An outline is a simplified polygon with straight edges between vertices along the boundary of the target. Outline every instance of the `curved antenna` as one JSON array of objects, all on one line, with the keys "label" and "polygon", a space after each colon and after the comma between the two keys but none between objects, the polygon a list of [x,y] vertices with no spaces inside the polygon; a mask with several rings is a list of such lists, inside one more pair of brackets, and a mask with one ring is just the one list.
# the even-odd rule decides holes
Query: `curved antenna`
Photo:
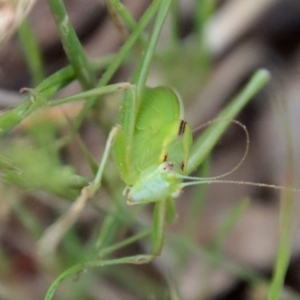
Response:
[{"label": "curved antenna", "polygon": [[[242,128],[245,134],[246,138],[246,147],[243,155],[238,164],[233,168],[229,171],[220,175],[212,177],[204,177],[204,178],[178,174],[178,178],[184,179],[195,180],[213,180],[217,179],[222,178],[232,173],[238,169],[243,163],[245,160],[247,156],[249,151],[250,141],[249,133],[245,125],[238,121],[234,119],[230,121],[235,124],[236,124]],[[224,118],[219,118],[207,122],[203,124],[196,128],[196,130],[198,130],[207,126],[213,123],[222,121],[227,120]]]}]

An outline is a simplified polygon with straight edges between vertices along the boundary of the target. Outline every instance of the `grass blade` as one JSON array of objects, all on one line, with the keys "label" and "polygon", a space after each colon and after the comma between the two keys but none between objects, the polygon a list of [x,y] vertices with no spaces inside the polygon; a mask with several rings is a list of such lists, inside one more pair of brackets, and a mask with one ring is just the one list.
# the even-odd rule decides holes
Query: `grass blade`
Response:
[{"label": "grass blade", "polygon": [[61,40],[63,44],[66,54],[81,84],[84,89],[89,89],[94,87],[96,82],[95,75],[91,67],[80,43],[73,27],[71,24],[64,5],[61,0],[47,0],[55,20]]},{"label": "grass blade", "polygon": [[33,86],[37,86],[43,80],[44,76],[42,58],[41,52],[37,41],[35,37],[27,20],[25,18],[19,28],[19,37],[25,58],[31,74]]}]

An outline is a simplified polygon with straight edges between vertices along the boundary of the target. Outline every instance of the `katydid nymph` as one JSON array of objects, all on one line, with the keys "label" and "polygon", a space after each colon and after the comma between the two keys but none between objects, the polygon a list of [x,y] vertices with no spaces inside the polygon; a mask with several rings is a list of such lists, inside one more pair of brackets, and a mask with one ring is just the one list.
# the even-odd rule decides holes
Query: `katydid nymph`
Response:
[{"label": "katydid nymph", "polygon": [[[127,198],[128,205],[143,204],[160,201],[169,197],[174,198],[178,197],[183,187],[191,184],[215,182],[216,179],[227,175],[238,168],[244,160],[248,151],[249,138],[247,130],[244,125],[235,120],[230,120],[242,128],[246,134],[247,142],[245,153],[240,162],[230,171],[217,177],[205,178],[192,177],[185,175],[189,156],[190,149],[192,145],[192,132],[190,126],[184,119],[184,111],[183,104],[178,94],[172,88],[160,86],[153,88],[145,88],[138,111],[138,113],[132,115],[130,119],[123,111],[124,107],[129,108],[124,102],[117,122],[119,127],[118,133],[116,134],[114,148],[114,156],[120,175],[126,186],[124,194]],[[136,97],[134,88],[133,86],[130,95],[132,103],[133,113],[136,108]],[[205,126],[207,126],[214,122],[222,122],[221,118],[216,120],[207,122]],[[182,183],[182,179],[189,179],[195,181],[188,183]],[[126,97],[124,101],[129,100]]]},{"label": "katydid nymph", "polygon": [[[145,88],[140,96],[136,95],[135,87],[131,86],[126,93],[117,122],[118,129],[115,138],[113,149],[114,158],[118,168],[121,179],[125,182],[126,186],[123,194],[127,197],[128,205],[145,204],[155,201],[155,208],[153,222],[152,253],[143,257],[139,263],[150,261],[160,254],[162,247],[166,214],[166,205],[172,204],[172,200],[180,195],[183,188],[190,185],[216,183],[243,184],[278,189],[289,189],[285,187],[260,183],[224,180],[218,180],[237,169],[244,160],[248,152],[249,140],[247,129],[239,122],[231,119],[226,121],[235,123],[242,127],[246,135],[247,141],[246,150],[242,159],[231,171],[216,177],[204,178],[186,176],[189,155],[192,144],[192,132],[190,127],[184,119],[184,112],[183,105],[179,96],[173,89],[166,87]],[[190,182],[182,182],[187,178]],[[222,118],[216,121],[222,122]],[[140,97],[139,102],[136,97]]]},{"label": "katydid nymph", "polygon": [[[114,149],[114,157],[119,170],[120,176],[127,186],[125,190],[128,204],[139,204],[160,201],[170,197],[174,198],[180,195],[181,187],[181,179],[176,175],[185,173],[189,152],[192,142],[192,133],[190,127],[184,119],[183,106],[181,101],[177,94],[170,88],[164,87],[158,87],[154,88],[145,88],[134,124],[131,119],[126,124],[125,114],[121,111],[118,121],[120,128],[115,140]],[[130,126],[135,126],[132,128],[127,128]],[[124,103],[123,107],[127,107]],[[127,132],[132,133],[132,136]]]},{"label": "katydid nymph", "polygon": [[[94,89],[61,99],[54,100],[49,104],[53,106],[84,98],[103,95],[121,89],[126,90],[117,121],[117,125],[113,128],[107,140],[106,147],[96,175],[91,184],[83,189],[81,194],[75,202],[70,211],[63,220],[74,219],[78,214],[77,205],[83,206],[87,199],[93,197],[100,186],[108,156],[112,147],[115,161],[121,178],[126,185],[125,192],[128,204],[143,204],[155,202],[152,236],[152,254],[139,256],[139,258],[132,258],[132,263],[140,263],[149,261],[159,254],[162,248],[163,240],[165,219],[173,220],[175,215],[173,199],[179,196],[182,189],[187,185],[214,182],[211,178],[196,178],[187,176],[188,161],[192,144],[192,134],[190,126],[184,119],[184,109],[180,98],[174,90],[168,87],[144,88],[142,93],[138,96],[136,86],[128,83],[121,83]],[[247,88],[251,88],[251,94],[247,89],[236,99],[234,108],[239,109],[259,87],[257,80],[261,85],[268,78],[266,73],[261,71],[253,77]],[[60,229],[60,235],[54,235],[53,232],[57,232],[57,226],[51,226],[45,235],[40,245],[46,245],[49,251],[49,241],[50,237],[54,249],[64,234],[66,226]],[[231,108],[221,116],[227,123],[232,122],[232,114],[236,112]],[[217,132],[213,134],[219,136],[224,131],[224,127],[215,127]],[[215,144],[210,134],[210,149]],[[193,181],[184,183],[182,179],[189,179]],[[58,237],[54,242],[53,236]]]},{"label": "katydid nymph", "polygon": [[192,135],[190,127],[184,120],[183,105],[177,94],[169,87],[144,88],[142,95],[137,95],[134,85],[126,91],[125,96],[117,122],[119,129],[116,134],[113,149],[114,158],[118,168],[120,176],[126,185],[124,193],[127,197],[127,204],[143,204],[156,201],[154,211],[152,235],[152,247],[151,254],[139,256],[132,258],[135,263],[145,263],[149,262],[159,255],[162,249],[167,206],[172,208],[172,198],[179,196],[181,189],[181,180],[177,175],[184,173],[187,163],[189,152],[192,142]]}]

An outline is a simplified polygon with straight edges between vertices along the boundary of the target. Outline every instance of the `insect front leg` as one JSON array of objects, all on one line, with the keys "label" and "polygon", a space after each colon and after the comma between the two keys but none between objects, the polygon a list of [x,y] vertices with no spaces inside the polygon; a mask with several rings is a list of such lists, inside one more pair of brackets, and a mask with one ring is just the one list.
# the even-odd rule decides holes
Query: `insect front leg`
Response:
[{"label": "insect front leg", "polygon": [[160,255],[162,250],[164,238],[165,224],[166,217],[167,199],[156,202],[154,207],[153,222],[152,228],[151,247],[151,252],[148,254],[144,254],[132,256],[127,258],[129,263],[138,264],[144,264],[152,262],[156,257]]},{"label": "insect front leg", "polygon": [[152,230],[151,253],[143,256],[143,260],[142,258],[139,263],[148,263],[152,261],[158,256],[160,255],[162,250],[164,239],[165,226],[166,218],[167,203],[168,199],[164,199],[164,200],[156,202],[154,208],[153,221]]},{"label": "insect front leg", "polygon": [[93,197],[101,184],[105,166],[107,162],[111,149],[114,140],[120,128],[119,126],[112,127],[112,129],[107,140],[104,152],[98,170],[94,179],[90,184],[82,189],[81,193],[78,197],[70,207],[68,211],[63,215],[53,224],[47,229],[42,237],[39,242],[39,252],[42,257],[45,257],[46,255],[53,254],[62,238],[69,229],[76,221],[85,207],[87,201]]},{"label": "insect front leg", "polygon": [[167,199],[164,199],[164,200],[156,202],[155,204],[153,217],[152,234],[152,245],[151,254],[154,260],[154,258],[160,255],[163,245],[164,237],[165,225],[166,217]]}]

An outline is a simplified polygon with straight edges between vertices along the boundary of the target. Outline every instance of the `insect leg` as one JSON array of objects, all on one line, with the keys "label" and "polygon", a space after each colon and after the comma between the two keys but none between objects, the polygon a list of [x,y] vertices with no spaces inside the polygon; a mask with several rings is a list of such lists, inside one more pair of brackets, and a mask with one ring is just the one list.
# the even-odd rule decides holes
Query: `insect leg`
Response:
[{"label": "insect leg", "polygon": [[63,215],[53,224],[47,229],[42,237],[39,242],[39,251],[42,256],[45,257],[50,254],[53,254],[62,238],[69,229],[76,221],[79,217],[85,206],[87,201],[94,196],[98,188],[100,187],[105,165],[108,159],[112,144],[114,139],[120,127],[116,126],[112,128],[112,129],[109,135],[103,155],[103,156],[94,180],[90,185],[83,188],[80,195],[78,197],[73,203],[67,212]]}]

